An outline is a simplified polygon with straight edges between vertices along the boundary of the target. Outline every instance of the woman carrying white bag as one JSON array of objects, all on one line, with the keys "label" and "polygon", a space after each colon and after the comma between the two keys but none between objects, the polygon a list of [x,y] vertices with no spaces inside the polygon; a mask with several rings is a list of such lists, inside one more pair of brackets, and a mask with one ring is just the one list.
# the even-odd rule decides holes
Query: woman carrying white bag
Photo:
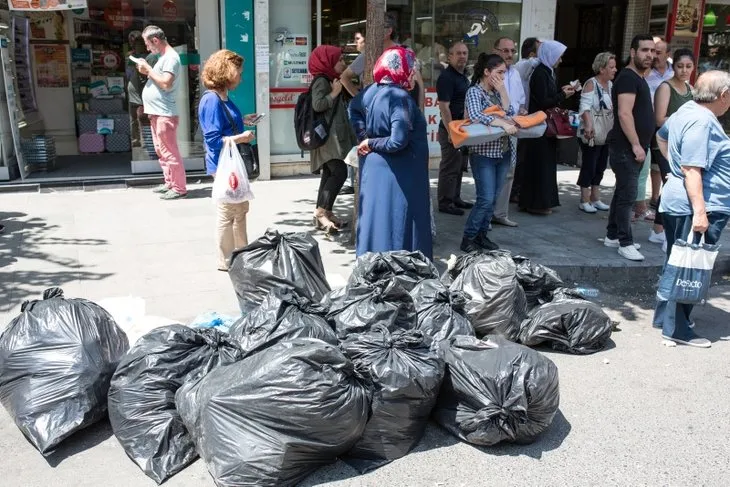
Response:
[{"label": "woman carrying white bag", "polygon": [[700,76],[693,91],[694,99],[681,106],[667,121],[657,134],[659,150],[669,162],[671,172],[663,189],[660,210],[663,214],[667,246],[667,259],[660,283],[653,323],[655,327],[661,328],[663,338],[672,342],[700,348],[710,348],[711,342],[695,333],[691,316],[695,303],[701,303],[706,296],[720,237],[730,218],[730,141],[718,119],[730,109],[730,73],[719,71],[708,71]]},{"label": "woman carrying white bag", "polygon": [[248,245],[246,218],[249,208],[249,202],[253,197],[244,163],[236,144],[249,143],[255,138],[253,131],[243,130],[244,126],[254,126],[257,120],[257,115],[242,116],[240,111],[228,96],[229,90],[235,89],[241,81],[241,75],[244,61],[241,56],[229,50],[221,50],[214,53],[205,63],[202,75],[203,84],[209,89],[201,98],[198,111],[201,131],[203,135],[206,152],[206,171],[215,177],[212,196],[217,205],[217,268],[221,271],[228,271],[228,259],[234,250]]}]

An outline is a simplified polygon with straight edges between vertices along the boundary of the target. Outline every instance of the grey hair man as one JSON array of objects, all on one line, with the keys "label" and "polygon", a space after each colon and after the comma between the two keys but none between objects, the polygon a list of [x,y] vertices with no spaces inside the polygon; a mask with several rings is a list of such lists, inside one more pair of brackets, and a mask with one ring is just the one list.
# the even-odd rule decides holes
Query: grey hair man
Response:
[{"label": "grey hair man", "polygon": [[176,99],[181,73],[181,62],[178,54],[168,42],[164,30],[151,24],[143,30],[142,35],[145,45],[149,51],[160,56],[153,68],[146,60],[140,59],[136,60],[139,72],[148,78],[142,93],[143,111],[149,116],[154,145],[164,177],[164,183],[152,191],[161,194],[161,199],[170,200],[187,197],[185,167],[177,144],[177,131],[179,119],[179,110]]},{"label": "grey hair man", "polygon": [[[730,73],[713,70],[700,75],[693,90],[694,100],[684,104],[668,119],[657,135],[659,149],[669,162],[671,171],[663,190],[660,208],[662,213],[667,245],[666,259],[668,263],[675,242],[680,239],[689,241],[688,234],[694,243],[698,243],[702,235],[706,244],[716,244],[730,219],[730,140],[718,118],[724,115],[730,108]],[[695,333],[690,315],[693,309],[692,304],[678,303],[663,297],[661,284],[653,322],[655,327],[661,328],[663,337],[674,342],[695,347],[710,348],[711,342]]]}]

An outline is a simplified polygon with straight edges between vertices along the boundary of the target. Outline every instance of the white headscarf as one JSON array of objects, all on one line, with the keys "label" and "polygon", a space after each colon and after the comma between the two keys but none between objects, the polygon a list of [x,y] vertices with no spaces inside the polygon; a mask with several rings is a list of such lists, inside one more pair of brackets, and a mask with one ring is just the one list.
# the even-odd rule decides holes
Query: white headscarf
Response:
[{"label": "white headscarf", "polygon": [[541,63],[550,69],[552,72],[555,65],[568,47],[558,41],[548,40],[541,43],[538,50],[538,57]]}]

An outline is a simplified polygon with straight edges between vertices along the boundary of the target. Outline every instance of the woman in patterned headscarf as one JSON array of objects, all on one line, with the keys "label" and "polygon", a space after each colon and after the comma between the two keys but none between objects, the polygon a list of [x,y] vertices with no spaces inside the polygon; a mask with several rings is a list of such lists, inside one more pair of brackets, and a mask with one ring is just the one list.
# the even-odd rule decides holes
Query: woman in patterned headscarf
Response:
[{"label": "woman in patterned headscarf", "polygon": [[373,74],[375,83],[362,92],[349,104],[350,119],[359,141],[360,167],[360,192],[356,249],[358,256],[368,252],[381,252],[399,250],[419,250],[432,259],[432,241],[429,202],[428,149],[425,119],[409,92],[413,87],[417,73],[415,67],[415,54],[409,49],[399,46],[385,51],[376,63]]}]

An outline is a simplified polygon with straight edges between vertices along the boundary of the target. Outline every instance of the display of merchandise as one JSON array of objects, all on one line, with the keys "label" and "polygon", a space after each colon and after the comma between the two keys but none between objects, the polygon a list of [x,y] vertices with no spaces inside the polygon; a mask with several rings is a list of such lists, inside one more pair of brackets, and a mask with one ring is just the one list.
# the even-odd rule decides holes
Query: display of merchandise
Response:
[{"label": "display of merchandise", "polygon": [[99,134],[95,133],[85,133],[80,135],[79,136],[79,151],[84,154],[95,153],[101,153],[105,151],[105,142],[104,135]]},{"label": "display of merchandise", "polygon": [[131,141],[129,133],[113,133],[104,136],[105,138],[105,145],[106,151],[111,152],[127,152],[131,151]]},{"label": "display of merchandise", "polygon": [[12,16],[14,37],[13,42],[14,49],[15,74],[20,102],[20,108],[25,113],[36,110],[36,103],[31,67],[29,41],[30,33],[29,21],[26,17]]}]

